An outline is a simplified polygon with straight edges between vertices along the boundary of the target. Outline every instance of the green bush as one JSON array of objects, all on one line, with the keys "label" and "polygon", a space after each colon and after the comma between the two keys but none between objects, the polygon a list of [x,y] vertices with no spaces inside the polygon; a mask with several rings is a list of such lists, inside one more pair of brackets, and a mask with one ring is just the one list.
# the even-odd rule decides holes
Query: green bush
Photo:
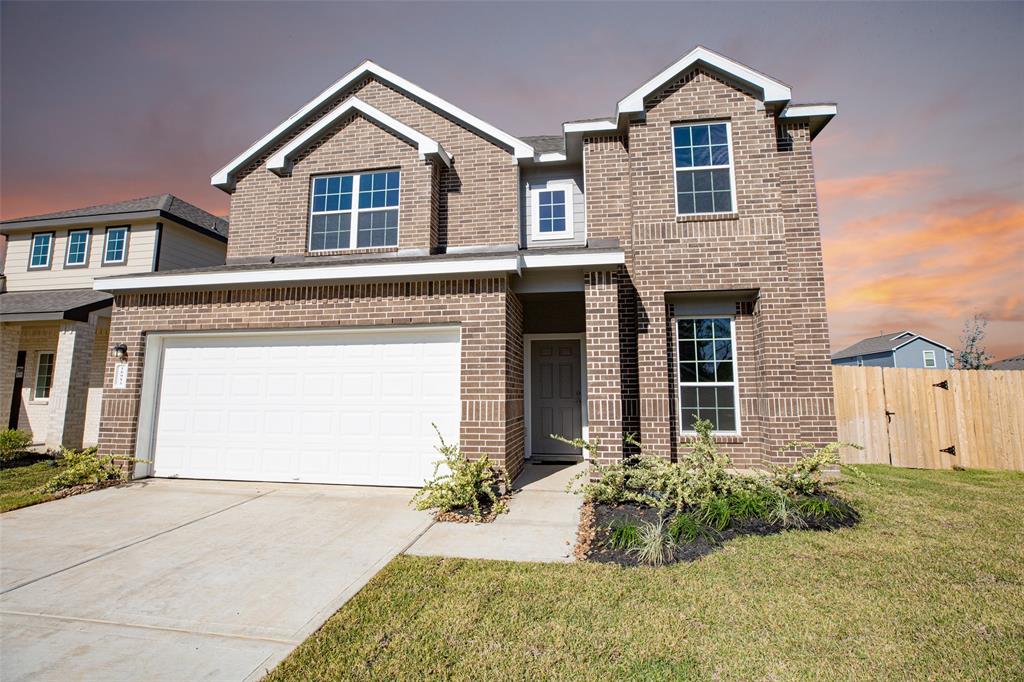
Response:
[{"label": "green bush", "polygon": [[15,459],[23,454],[31,444],[32,440],[31,434],[23,430],[11,429],[6,429],[0,433],[0,461],[7,461]]},{"label": "green bush", "polygon": [[115,463],[115,459],[122,461],[140,461],[133,458],[118,458],[98,455],[96,446],[80,450],[62,448],[59,464],[60,471],[43,486],[43,492],[52,493],[76,486],[124,480],[128,474],[122,467]]},{"label": "green bush", "polygon": [[787,444],[787,449],[807,452],[791,465],[774,465],[771,469],[772,482],[778,487],[792,495],[820,495],[826,492],[829,486],[828,469],[836,470],[841,466],[840,451],[841,447],[853,447],[859,449],[861,447],[850,443],[838,442],[830,443],[820,448],[811,443],[803,441],[795,441]]},{"label": "green bush", "polygon": [[[446,444],[436,425],[433,426],[442,444],[437,448],[443,458],[435,463],[434,477],[415,494],[412,500],[418,510],[435,509],[444,512],[463,509],[472,511],[473,518],[478,521],[482,519],[484,509],[489,508],[498,514],[507,511],[506,505],[498,497],[497,488],[502,484],[509,488],[507,475],[503,469],[494,465],[486,455],[474,460],[468,460],[456,444]],[[442,465],[447,467],[448,473],[440,473]]]}]

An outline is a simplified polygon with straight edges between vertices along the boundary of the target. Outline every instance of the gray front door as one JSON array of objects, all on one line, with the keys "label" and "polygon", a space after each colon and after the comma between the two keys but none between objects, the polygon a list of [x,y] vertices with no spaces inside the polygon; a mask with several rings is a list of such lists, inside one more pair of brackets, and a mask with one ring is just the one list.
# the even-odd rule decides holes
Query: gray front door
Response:
[{"label": "gray front door", "polygon": [[581,386],[581,360],[580,343],[578,339],[559,340],[536,340],[532,342],[531,357],[531,401],[530,428],[532,453],[543,455],[580,455],[580,450],[550,438],[550,434],[558,434],[570,439],[582,437]]}]

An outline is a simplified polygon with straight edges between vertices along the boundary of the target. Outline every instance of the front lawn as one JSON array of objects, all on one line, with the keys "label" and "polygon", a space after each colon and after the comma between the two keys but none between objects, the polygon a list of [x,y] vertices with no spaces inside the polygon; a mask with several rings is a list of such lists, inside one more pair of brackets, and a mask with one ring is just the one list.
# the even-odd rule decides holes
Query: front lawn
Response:
[{"label": "front lawn", "polygon": [[789,531],[772,536],[741,536],[698,561],[656,568],[587,564],[557,565],[398,557],[273,672],[269,680],[344,679],[812,679],[1023,679],[1024,665],[1024,474],[972,471],[920,471],[879,466],[862,467],[873,483],[848,479],[841,486],[862,512],[862,524],[832,532]]},{"label": "front lawn", "polygon": [[40,487],[56,474],[59,470],[50,458],[23,463],[19,462],[15,467],[5,463],[0,470],[0,512],[5,512],[47,501],[53,498],[53,494],[39,492]]}]

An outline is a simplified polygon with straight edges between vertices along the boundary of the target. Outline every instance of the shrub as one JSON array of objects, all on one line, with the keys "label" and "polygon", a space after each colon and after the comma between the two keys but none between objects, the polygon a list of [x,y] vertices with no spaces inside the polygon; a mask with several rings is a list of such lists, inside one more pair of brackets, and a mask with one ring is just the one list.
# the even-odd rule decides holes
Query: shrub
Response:
[{"label": "shrub", "polygon": [[825,469],[839,467],[841,463],[839,452],[842,447],[853,447],[859,449],[861,447],[850,443],[838,442],[830,443],[818,449],[814,444],[802,441],[795,441],[787,444],[787,449],[810,451],[791,465],[773,465],[772,470],[772,482],[787,493],[806,496],[823,494],[827,490],[829,482],[825,477]]},{"label": "shrub", "polygon": [[11,429],[6,429],[0,433],[0,461],[6,461],[15,459],[24,453],[33,440],[31,434],[23,430]]},{"label": "shrub", "polygon": [[670,537],[678,544],[692,543],[699,539],[703,539],[711,543],[715,543],[721,538],[716,531],[700,522],[693,513],[683,512],[675,516],[669,524],[668,532]]},{"label": "shrub", "polygon": [[43,492],[51,493],[77,486],[124,480],[128,473],[115,462],[115,458],[121,461],[141,461],[134,458],[118,458],[98,455],[96,446],[80,450],[62,448],[59,464],[61,470],[42,487]]},{"label": "shrub", "polygon": [[[435,463],[434,476],[414,496],[412,500],[418,510],[435,509],[445,512],[461,509],[471,510],[474,519],[480,521],[483,517],[483,510],[488,507],[497,514],[507,511],[506,505],[499,499],[497,489],[500,484],[508,485],[507,475],[503,469],[494,465],[486,455],[474,460],[467,459],[457,444],[446,444],[435,423],[434,428],[442,445],[436,448],[443,457]],[[447,473],[440,472],[442,466],[446,466]]]},{"label": "shrub", "polygon": [[609,528],[609,536],[606,545],[612,549],[625,550],[635,547],[639,541],[639,529],[636,523],[621,519],[614,519]]},{"label": "shrub", "polygon": [[653,566],[660,566],[672,560],[677,545],[669,533],[663,518],[659,517],[657,521],[645,522],[640,526],[636,544],[628,550],[641,563]]}]

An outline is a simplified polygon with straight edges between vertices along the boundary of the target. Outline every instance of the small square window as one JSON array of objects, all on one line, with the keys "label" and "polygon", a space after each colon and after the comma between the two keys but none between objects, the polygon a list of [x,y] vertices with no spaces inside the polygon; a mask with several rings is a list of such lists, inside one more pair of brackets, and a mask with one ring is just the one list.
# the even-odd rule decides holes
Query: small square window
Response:
[{"label": "small square window", "polygon": [[32,235],[32,240],[30,254],[29,269],[45,269],[50,267],[51,261],[54,233],[50,232],[46,233],[40,233]]},{"label": "small square window", "polygon": [[103,264],[118,264],[126,262],[126,258],[128,245],[128,226],[119,226],[117,227],[110,227],[106,229]]},{"label": "small square window", "polygon": [[926,368],[937,368],[936,355],[934,350],[923,350],[923,366]]},{"label": "small square window", "polygon": [[532,227],[530,233],[532,239],[538,240],[553,239],[567,239],[572,237],[574,233],[572,210],[572,201],[573,193],[571,181],[550,181],[545,188],[531,189],[532,207],[531,217]]},{"label": "small square window", "polygon": [[69,232],[68,237],[67,249],[65,263],[65,267],[83,266],[87,264],[88,258],[88,251],[91,233],[91,230],[74,230]]}]

